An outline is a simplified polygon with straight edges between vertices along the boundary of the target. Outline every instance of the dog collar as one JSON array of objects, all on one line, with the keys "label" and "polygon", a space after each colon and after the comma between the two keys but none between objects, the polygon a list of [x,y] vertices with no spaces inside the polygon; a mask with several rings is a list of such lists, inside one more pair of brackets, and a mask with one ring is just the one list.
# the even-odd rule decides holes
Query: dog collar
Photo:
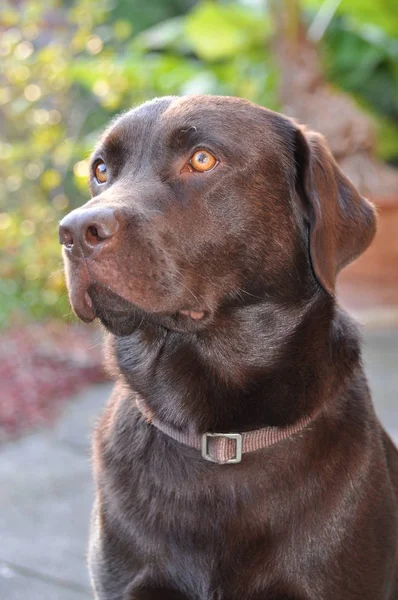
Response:
[{"label": "dog collar", "polygon": [[239,433],[220,433],[208,432],[203,434],[187,433],[161,422],[151,411],[144,399],[137,397],[135,403],[149,425],[153,425],[162,432],[178,442],[187,445],[200,451],[204,459],[219,464],[235,464],[241,462],[243,454],[252,452],[272,446],[292,436],[307,427],[314,418],[313,415],[304,417],[295,423],[282,428],[276,427],[270,427]]}]

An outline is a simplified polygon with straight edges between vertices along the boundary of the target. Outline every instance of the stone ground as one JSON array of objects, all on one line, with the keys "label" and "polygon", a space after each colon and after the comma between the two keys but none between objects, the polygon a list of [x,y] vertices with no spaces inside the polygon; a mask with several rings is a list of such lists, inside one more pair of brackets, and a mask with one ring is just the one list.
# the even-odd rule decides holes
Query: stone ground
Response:
[{"label": "stone ground", "polygon": [[[89,436],[98,415],[112,389],[110,384],[92,387],[68,404],[63,415],[53,429],[39,431],[18,441],[2,446],[0,450],[0,598],[6,600],[80,600],[92,598],[85,561],[90,509],[93,491],[90,471]],[[368,329],[365,333],[364,357],[377,411],[384,425],[398,444],[398,329]]]}]

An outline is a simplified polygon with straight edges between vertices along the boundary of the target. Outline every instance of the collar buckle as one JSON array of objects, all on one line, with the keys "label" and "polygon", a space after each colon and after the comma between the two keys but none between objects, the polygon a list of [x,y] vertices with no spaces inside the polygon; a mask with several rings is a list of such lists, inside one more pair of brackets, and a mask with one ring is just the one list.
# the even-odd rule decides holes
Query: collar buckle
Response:
[{"label": "collar buckle", "polygon": [[[201,441],[201,447],[202,457],[208,461],[213,462],[219,464],[233,464],[240,463],[242,459],[242,434],[238,433],[203,433]],[[232,439],[235,443],[235,447],[234,454],[231,458],[221,459],[217,459],[210,455],[209,450],[209,438],[223,439],[227,441]]]}]

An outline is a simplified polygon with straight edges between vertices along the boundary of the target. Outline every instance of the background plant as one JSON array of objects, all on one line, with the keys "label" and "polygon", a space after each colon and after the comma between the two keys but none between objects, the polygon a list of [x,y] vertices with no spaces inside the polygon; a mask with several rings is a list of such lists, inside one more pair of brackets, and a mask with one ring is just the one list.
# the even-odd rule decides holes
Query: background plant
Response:
[{"label": "background plant", "polygon": [[[2,131],[0,146],[0,176],[3,183],[0,193],[0,326],[50,316],[63,317],[69,310],[64,288],[57,234],[57,222],[67,211],[87,200],[87,156],[101,130],[113,115],[149,98],[167,94],[211,93],[243,96],[278,110],[278,71],[272,49],[274,30],[271,10],[267,3],[257,0],[215,2],[186,0],[138,2],[134,0],[37,1],[7,2],[0,15],[0,120]],[[320,42],[327,77],[332,84],[350,93],[378,122],[380,130],[379,154],[386,160],[398,163],[398,137],[396,133],[398,118],[398,13],[393,0],[343,0],[333,11],[333,16]],[[325,3],[320,0],[304,0],[300,5],[303,18],[309,25]]]}]

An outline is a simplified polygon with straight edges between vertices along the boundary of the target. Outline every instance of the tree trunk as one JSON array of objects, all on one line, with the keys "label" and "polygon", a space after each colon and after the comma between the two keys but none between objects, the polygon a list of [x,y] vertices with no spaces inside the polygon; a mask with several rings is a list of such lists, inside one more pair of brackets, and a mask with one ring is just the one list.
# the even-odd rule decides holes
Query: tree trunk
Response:
[{"label": "tree trunk", "polygon": [[274,0],[271,5],[271,9],[275,26],[274,50],[280,69],[280,97],[284,113],[324,134],[335,157],[343,169],[362,193],[384,204],[398,203],[398,171],[376,159],[375,154],[376,128],[370,117],[362,112],[351,97],[328,84],[324,75],[319,50],[316,44],[309,39],[300,18],[299,0]]}]

